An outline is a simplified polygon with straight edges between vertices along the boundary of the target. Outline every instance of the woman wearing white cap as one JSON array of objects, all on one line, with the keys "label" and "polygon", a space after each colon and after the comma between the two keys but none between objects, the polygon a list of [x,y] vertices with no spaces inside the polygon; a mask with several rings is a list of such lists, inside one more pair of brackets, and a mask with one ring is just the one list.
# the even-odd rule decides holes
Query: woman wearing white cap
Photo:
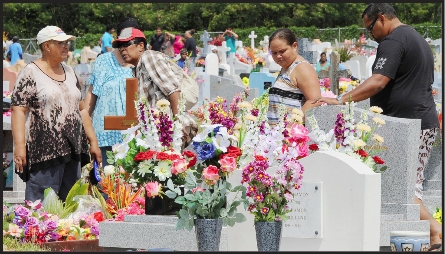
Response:
[{"label": "woman wearing white cap", "polygon": [[102,159],[94,131],[87,113],[83,108],[79,82],[72,68],[64,63],[68,53],[68,40],[75,40],[74,36],[65,34],[58,26],[47,26],[37,33],[37,43],[42,53],[42,57],[25,66],[19,74],[13,90],[11,102],[12,112],[12,131],[14,142],[14,159],[16,171],[26,183],[25,199],[30,201],[43,200],[45,188],[51,187],[58,195],[60,199],[64,201],[70,189],[80,177],[81,161],[89,161],[88,154],[87,137],[89,142],[92,159],[96,159],[100,163]]}]

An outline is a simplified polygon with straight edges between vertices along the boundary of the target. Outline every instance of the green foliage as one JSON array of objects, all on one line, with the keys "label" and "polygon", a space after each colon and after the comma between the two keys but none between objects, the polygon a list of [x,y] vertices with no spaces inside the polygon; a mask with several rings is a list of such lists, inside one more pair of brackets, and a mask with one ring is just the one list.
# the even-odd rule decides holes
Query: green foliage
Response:
[{"label": "green foliage", "polygon": [[342,48],[338,48],[337,51],[339,54],[340,58],[340,62],[345,62],[351,59],[353,56],[349,48],[347,47],[340,47]]},{"label": "green foliage", "polygon": [[[166,195],[171,198],[176,198],[174,202],[182,205],[181,209],[177,215],[178,219],[176,226],[176,230],[186,229],[190,231],[193,227],[195,218],[216,219],[221,217],[224,226],[234,226],[235,223],[245,222],[246,218],[242,213],[237,213],[237,208],[242,202],[246,208],[248,204],[246,197],[246,188],[240,185],[233,188],[230,183],[222,179],[220,179],[211,189],[201,190],[192,190],[201,185],[201,180],[197,179],[193,172],[188,172],[186,178],[185,188],[189,190],[183,196],[179,196],[179,188],[175,189],[170,179],[167,184],[169,190],[166,191]],[[228,195],[231,193],[236,193],[232,201],[228,200]]]},{"label": "green foliage", "polygon": [[15,238],[8,236],[3,236],[3,251],[7,251],[5,252],[12,251],[24,252],[31,251],[51,251],[50,249],[35,243],[27,242],[23,242],[16,238]]}]

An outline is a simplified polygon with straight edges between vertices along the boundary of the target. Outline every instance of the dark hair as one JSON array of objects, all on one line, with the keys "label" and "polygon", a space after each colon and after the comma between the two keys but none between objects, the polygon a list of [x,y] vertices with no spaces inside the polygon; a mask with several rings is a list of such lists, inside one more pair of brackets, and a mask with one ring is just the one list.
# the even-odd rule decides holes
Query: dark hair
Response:
[{"label": "dark hair", "polygon": [[370,3],[363,12],[362,15],[362,20],[366,14],[368,18],[372,20],[377,18],[379,14],[385,14],[385,17],[392,21],[393,18],[397,18],[397,14],[394,8],[390,5],[386,3]]},{"label": "dark hair", "polygon": [[108,32],[115,27],[113,26],[115,25],[110,24],[109,23],[106,27],[106,32]]},{"label": "dark hair", "polygon": [[13,42],[14,43],[19,41],[19,37],[17,36],[13,36],[12,40]]},{"label": "dark hair", "polygon": [[293,43],[297,41],[296,38],[295,34],[289,29],[287,28],[279,28],[272,33],[269,38],[269,46],[273,40],[278,38],[286,41],[288,45],[292,45]]},{"label": "dark hair", "polygon": [[144,49],[148,48],[147,47],[147,41],[146,39],[141,37],[138,37],[134,39],[135,43],[138,44],[141,42],[145,43],[144,44]]},{"label": "dark hair", "polygon": [[162,32],[162,28],[161,27],[157,27],[156,30],[161,30]]},{"label": "dark hair", "polygon": [[324,52],[323,52],[320,54],[320,58],[319,62],[321,62],[321,58],[324,54],[326,57],[326,53]]},{"label": "dark hair", "polygon": [[189,34],[193,36],[195,32],[195,30],[193,29],[189,29],[191,30],[187,30],[191,33]]},{"label": "dark hair", "polygon": [[117,26],[116,31],[117,35],[119,35],[124,28],[132,27],[135,28],[139,29],[138,23],[135,19],[130,17],[126,17],[121,20]]},{"label": "dark hair", "polygon": [[188,55],[188,53],[187,49],[184,49],[184,48],[180,50],[180,55],[184,54],[182,53],[187,53]]},{"label": "dark hair", "polygon": [[12,57],[12,53],[13,52],[9,51],[8,52],[6,55],[6,59],[8,59],[10,61]]},{"label": "dark hair", "polygon": [[13,36],[12,34],[8,34],[7,37],[8,40],[12,40]]}]

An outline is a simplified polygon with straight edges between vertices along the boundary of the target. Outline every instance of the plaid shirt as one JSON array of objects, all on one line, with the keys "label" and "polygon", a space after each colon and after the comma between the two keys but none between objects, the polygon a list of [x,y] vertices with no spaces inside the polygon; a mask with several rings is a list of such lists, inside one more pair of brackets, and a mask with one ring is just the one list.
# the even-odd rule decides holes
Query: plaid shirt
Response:
[{"label": "plaid shirt", "polygon": [[135,75],[138,79],[139,86],[138,91],[140,98],[145,97],[150,105],[154,107],[157,101],[161,99],[168,99],[168,96],[173,93],[180,90],[180,84],[181,80],[177,77],[181,77],[183,70],[166,55],[160,52],[152,50],[146,50],[142,55],[135,69]]}]

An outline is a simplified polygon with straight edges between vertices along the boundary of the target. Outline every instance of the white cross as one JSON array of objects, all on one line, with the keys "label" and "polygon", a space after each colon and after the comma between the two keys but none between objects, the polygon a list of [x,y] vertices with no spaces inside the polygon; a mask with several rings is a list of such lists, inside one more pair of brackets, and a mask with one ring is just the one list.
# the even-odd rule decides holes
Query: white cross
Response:
[{"label": "white cross", "polygon": [[248,36],[251,40],[251,47],[252,49],[255,48],[254,43],[254,39],[257,38],[257,35],[255,35],[254,31],[251,31],[250,35]]},{"label": "white cross", "polygon": [[226,53],[228,50],[229,52],[231,48],[226,46],[226,41],[223,41],[219,51],[221,52],[220,57],[220,62],[223,64],[227,64],[227,57]]},{"label": "white cross", "polygon": [[212,40],[211,39],[207,31],[205,30],[204,29],[203,35],[200,36],[200,39],[203,43],[203,51],[201,55],[201,56],[205,57],[209,52],[208,51],[208,42]]},{"label": "white cross", "polygon": [[269,50],[269,36],[265,35],[264,38],[263,42],[264,52],[268,52]]}]

